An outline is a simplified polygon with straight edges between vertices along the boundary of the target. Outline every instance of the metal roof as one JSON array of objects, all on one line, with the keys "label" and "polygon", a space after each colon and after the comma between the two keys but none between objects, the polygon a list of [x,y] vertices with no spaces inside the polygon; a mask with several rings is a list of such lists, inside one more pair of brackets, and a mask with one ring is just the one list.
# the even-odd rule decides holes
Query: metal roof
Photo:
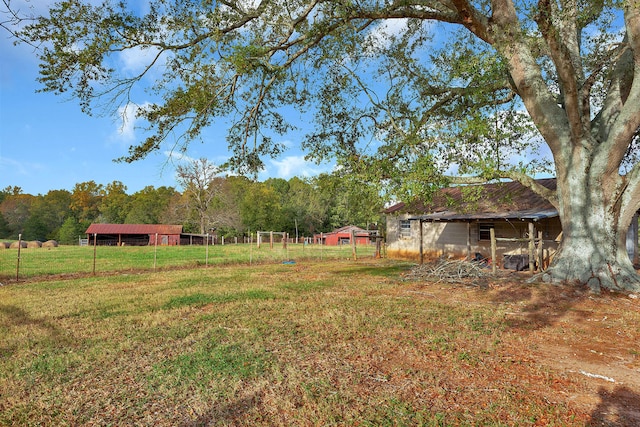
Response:
[{"label": "metal roof", "polygon": [[178,235],[182,233],[182,225],[149,224],[91,224],[86,231],[87,234],[102,234],[121,235],[125,234],[132,235],[151,235],[155,234],[164,235]]},{"label": "metal roof", "polygon": [[[552,204],[545,199],[516,181],[478,185],[460,186],[444,188],[434,195],[433,200],[429,203],[396,204],[383,211],[388,214],[403,212],[413,214],[412,220],[435,221],[459,221],[500,219],[537,220],[559,216],[558,212]],[[556,190],[556,182],[554,178],[536,180],[537,183],[551,190]]]},{"label": "metal roof", "polygon": [[529,209],[527,210],[511,211],[507,212],[485,213],[460,214],[451,211],[447,211],[424,215],[409,218],[409,220],[419,220],[431,222],[441,221],[444,222],[448,221],[491,220],[497,219],[510,220],[526,220],[535,221],[547,218],[557,217],[558,213],[556,209],[541,210]]}]

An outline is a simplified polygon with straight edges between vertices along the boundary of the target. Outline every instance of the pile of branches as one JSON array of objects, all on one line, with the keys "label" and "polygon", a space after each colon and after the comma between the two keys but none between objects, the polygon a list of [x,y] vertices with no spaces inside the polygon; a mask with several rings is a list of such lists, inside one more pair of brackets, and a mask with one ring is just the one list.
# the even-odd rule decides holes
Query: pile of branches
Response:
[{"label": "pile of branches", "polygon": [[433,263],[427,263],[415,266],[403,277],[407,280],[432,281],[438,282],[442,281],[451,282],[468,282],[468,279],[476,279],[483,278],[490,274],[491,270],[487,266],[486,262],[482,262],[465,260],[453,260],[441,259]]}]

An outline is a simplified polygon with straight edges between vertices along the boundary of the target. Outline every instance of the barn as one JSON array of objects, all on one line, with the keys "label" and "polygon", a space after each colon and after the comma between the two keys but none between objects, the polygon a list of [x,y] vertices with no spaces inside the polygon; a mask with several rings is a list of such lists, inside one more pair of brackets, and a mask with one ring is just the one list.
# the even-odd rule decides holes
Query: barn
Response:
[{"label": "barn", "polygon": [[88,239],[89,245],[98,245],[121,246],[126,245],[130,246],[163,245],[179,245],[182,232],[182,225],[146,224],[91,224],[86,231]]},{"label": "barn", "polygon": [[322,244],[330,246],[335,246],[345,244],[352,244],[352,238],[355,238],[356,245],[368,245],[370,242],[370,232],[359,227],[350,225],[342,227],[327,233],[315,234],[314,237],[314,243],[318,244]]}]

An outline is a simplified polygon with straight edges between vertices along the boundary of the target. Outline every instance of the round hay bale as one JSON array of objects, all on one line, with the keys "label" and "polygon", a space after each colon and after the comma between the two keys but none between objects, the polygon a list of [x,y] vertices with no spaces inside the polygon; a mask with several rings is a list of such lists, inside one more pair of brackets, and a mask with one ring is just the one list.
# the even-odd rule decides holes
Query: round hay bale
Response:
[{"label": "round hay bale", "polygon": [[37,241],[29,241],[27,244],[27,248],[39,248],[42,246],[42,242],[35,240]]},{"label": "round hay bale", "polygon": [[27,242],[23,241],[15,241],[10,244],[10,248],[13,249],[17,249],[18,247],[22,248],[26,248],[27,246]]},{"label": "round hay bale", "polygon": [[8,249],[10,246],[10,242],[0,242],[0,250],[3,249]]},{"label": "round hay bale", "polygon": [[58,246],[58,242],[54,240],[49,240],[43,243],[42,242],[42,247],[45,248],[59,247]]}]

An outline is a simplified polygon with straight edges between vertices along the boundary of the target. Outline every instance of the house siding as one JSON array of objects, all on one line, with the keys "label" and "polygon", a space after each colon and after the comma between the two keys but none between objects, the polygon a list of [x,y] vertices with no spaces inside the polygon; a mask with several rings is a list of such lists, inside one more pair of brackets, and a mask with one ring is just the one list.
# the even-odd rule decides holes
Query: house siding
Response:
[{"label": "house siding", "polygon": [[410,216],[407,214],[387,215],[386,229],[387,235],[386,239],[388,243],[386,249],[387,256],[391,258],[419,260],[419,235],[418,222],[414,221],[410,221],[411,229],[410,237],[400,237],[400,220],[409,220]]},{"label": "house siding", "polygon": [[[491,245],[489,240],[481,240],[479,234],[480,224],[492,224],[497,238],[523,239],[528,237],[528,222],[522,221],[485,220],[466,222],[422,222],[422,251],[424,260],[433,260],[441,257],[458,258],[474,257],[475,253],[480,253],[485,257],[490,257],[491,251]],[[399,225],[401,220],[408,220],[412,216],[408,214],[397,214],[387,216],[387,257],[420,261],[420,220],[411,220],[411,237],[399,237]],[[543,235],[543,264],[546,265],[557,249],[561,233],[560,221],[557,217],[534,222],[535,234],[540,230]],[[528,242],[510,242],[498,241],[496,249],[498,261],[498,265],[502,265],[503,255],[528,254]]]}]

